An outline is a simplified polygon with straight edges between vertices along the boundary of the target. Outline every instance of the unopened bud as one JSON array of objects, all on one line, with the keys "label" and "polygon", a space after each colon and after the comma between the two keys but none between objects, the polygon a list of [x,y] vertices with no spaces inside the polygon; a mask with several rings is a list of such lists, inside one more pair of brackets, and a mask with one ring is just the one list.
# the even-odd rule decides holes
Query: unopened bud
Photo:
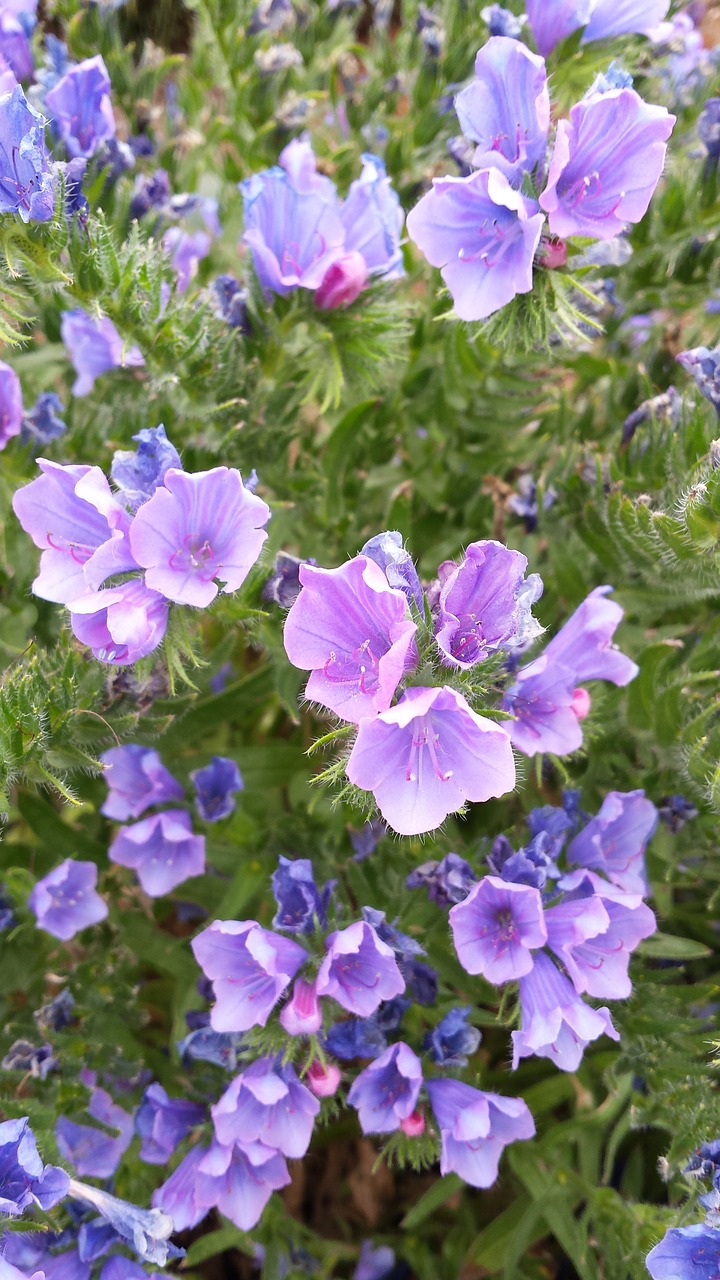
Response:
[{"label": "unopened bud", "polygon": [[354,302],[367,283],[368,275],[367,265],[362,255],[356,251],[352,251],[339,259],[330,266],[314,295],[315,305],[320,309],[334,309],[347,306]]},{"label": "unopened bud", "polygon": [[319,1059],[315,1059],[309,1068],[305,1078],[308,1086],[317,1097],[329,1097],[335,1094],[341,1081],[341,1073],[338,1067],[333,1064],[323,1065]]},{"label": "unopened bud", "polygon": [[591,699],[587,690],[579,687],[574,690],[572,702],[572,709],[579,721],[585,720],[591,708]]},{"label": "unopened bud", "polygon": [[403,1133],[409,1137],[416,1137],[421,1135],[425,1129],[425,1119],[423,1111],[415,1109],[410,1116],[400,1122],[400,1127]]}]

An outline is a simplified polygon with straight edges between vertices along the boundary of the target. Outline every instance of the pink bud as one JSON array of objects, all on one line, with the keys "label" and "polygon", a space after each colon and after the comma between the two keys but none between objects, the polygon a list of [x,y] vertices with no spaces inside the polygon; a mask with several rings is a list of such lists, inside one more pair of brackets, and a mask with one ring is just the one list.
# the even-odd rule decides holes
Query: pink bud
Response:
[{"label": "pink bud", "polygon": [[356,251],[352,251],[339,259],[330,266],[314,295],[315,305],[320,309],[335,309],[353,303],[367,283],[368,275],[367,265],[362,255]]},{"label": "pink bud", "polygon": [[424,1132],[425,1126],[424,1111],[415,1109],[407,1118],[400,1121],[400,1127],[405,1136],[412,1137],[420,1136]]},{"label": "pink bud", "polygon": [[583,688],[576,688],[573,693],[572,708],[578,720],[581,721],[587,717],[591,707],[591,699],[587,690]]},{"label": "pink bud", "polygon": [[551,237],[542,242],[540,248],[539,260],[540,264],[547,269],[554,269],[560,267],[565,266],[567,262],[567,246],[565,241],[556,237]]},{"label": "pink bud", "polygon": [[315,984],[298,977],[294,984],[292,995],[280,1013],[280,1023],[289,1035],[311,1035],[320,1030],[322,1019]]},{"label": "pink bud", "polygon": [[315,1059],[308,1070],[305,1080],[308,1086],[317,1097],[329,1097],[335,1094],[341,1081],[341,1073],[338,1067],[333,1064],[324,1067],[319,1059]]}]

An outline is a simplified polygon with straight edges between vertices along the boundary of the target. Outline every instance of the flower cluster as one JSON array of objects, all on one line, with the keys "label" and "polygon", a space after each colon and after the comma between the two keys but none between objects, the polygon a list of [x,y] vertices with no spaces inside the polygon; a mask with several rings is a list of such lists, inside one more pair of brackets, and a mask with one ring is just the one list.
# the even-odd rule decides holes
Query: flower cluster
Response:
[{"label": "flower cluster", "polygon": [[[311,672],[304,694],[358,729],[346,766],[347,777],[355,786],[373,793],[383,818],[398,834],[411,835],[431,830],[468,801],[484,801],[512,790],[516,780],[511,745],[530,755],[540,750],[566,754],[582,744],[580,722],[589,712],[590,699],[580,680],[601,678],[624,685],[638,669],[610,643],[623,611],[603,598],[611,588],[597,588],[538,658],[518,671],[502,705],[516,718],[508,728],[478,714],[452,680],[499,655],[509,662],[542,632],[530,609],[543,590],[537,573],[526,578],[527,559],[493,540],[471,543],[460,563],[444,562],[427,597],[433,630],[428,634],[420,582],[399,534],[387,532],[369,541],[357,557],[333,571],[302,563],[298,571],[302,589],[285,619],[284,644],[291,662]],[[438,683],[432,686],[412,683],[422,653],[425,673],[434,653]]]},{"label": "flower cluster", "polygon": [[[132,467],[125,452],[112,472],[119,491],[114,494],[104,473],[96,466],[60,464],[39,458],[42,475],[15,493],[12,506],[22,526],[43,553],[33,592],[41,598],[68,606],[73,633],[102,662],[118,666],[132,663],[156,650],[165,635],[171,602],[206,608],[219,593],[237,591],[257,559],[267,535],[264,528],[270,514],[268,506],[244,486],[239,471],[223,466],[193,475],[183,471],[162,427],[140,433],[142,446]],[[129,474],[132,488],[124,488]]]},{"label": "flower cluster", "polygon": [[[521,294],[533,289],[533,262],[564,262],[566,237],[577,236],[609,241],[643,217],[662,172],[667,142],[676,119],[663,107],[646,104],[632,88],[605,85],[593,89],[571,109],[570,118],[559,121],[548,162],[551,107],[544,60],[513,38],[494,35],[477,54],[474,80],[456,96],[455,107],[464,135],[476,144],[468,176],[435,178],[432,188],[408,215],[408,233],[432,265],[440,268],[461,320],[483,320]],[[549,239],[541,246],[547,214]],[[558,7],[541,1],[544,14]]]},{"label": "flower cluster", "polygon": [[273,293],[283,296],[299,288],[313,290],[315,303],[321,309],[332,309],[353,303],[372,276],[393,280],[404,274],[400,244],[403,216],[397,196],[389,183],[382,160],[371,154],[364,154],[362,176],[352,183],[346,199],[341,202],[333,181],[317,172],[315,157],[309,140],[304,139],[292,141],[279,156],[279,164],[240,183],[245,213],[244,243],[250,248],[257,277],[268,300]]}]

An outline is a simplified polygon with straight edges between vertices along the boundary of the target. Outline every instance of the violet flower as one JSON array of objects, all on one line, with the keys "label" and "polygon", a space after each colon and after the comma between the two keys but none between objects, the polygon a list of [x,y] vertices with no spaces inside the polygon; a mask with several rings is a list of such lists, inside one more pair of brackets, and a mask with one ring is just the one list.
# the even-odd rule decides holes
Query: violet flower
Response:
[{"label": "violet flower", "polygon": [[475,1053],[481,1041],[481,1032],[469,1023],[469,1018],[472,1011],[469,1006],[464,1008],[455,1007],[450,1010],[431,1032],[426,1035],[423,1047],[428,1053],[432,1061],[443,1067],[461,1068],[467,1066],[469,1057]]},{"label": "violet flower", "polygon": [[264,929],[255,921],[215,921],[192,941],[192,948],[196,959],[206,976],[212,980],[216,1003],[211,1012],[211,1025],[217,1031],[244,1031],[254,1026],[264,1026],[273,1008],[307,958],[305,949],[292,940]]},{"label": "violet flower", "polygon": [[547,910],[545,915],[548,931],[548,945],[564,966],[577,992],[599,999],[624,999],[631,994],[632,986],[628,972],[630,954],[642,940],[656,931],[656,920],[650,908],[631,897],[624,899],[604,899],[597,893],[587,896],[581,893],[578,897],[572,895]]},{"label": "violet flower", "polygon": [[131,826],[121,827],[107,852],[110,860],[135,871],[143,890],[151,897],[161,897],[188,879],[203,874],[205,867],[205,837],[193,835],[190,816],[182,810],[169,810],[143,819]]},{"label": "violet flower", "polygon": [[700,1223],[669,1229],[663,1238],[646,1256],[645,1265],[653,1280],[677,1280],[681,1277],[694,1280],[715,1280],[720,1271],[720,1231]]},{"label": "violet flower", "polygon": [[316,1098],[299,1080],[291,1064],[282,1065],[279,1058],[263,1057],[252,1063],[236,1077],[211,1109],[216,1138],[224,1146],[238,1145],[244,1149],[255,1143],[261,1143],[270,1150],[291,1158],[301,1158],[307,1151],[320,1105]]},{"label": "violet flower", "polygon": [[63,1169],[50,1165],[44,1165],[38,1151],[35,1137],[29,1124],[29,1119],[24,1118],[0,1122],[0,1213],[13,1217],[22,1215],[31,1205],[36,1204],[46,1211],[61,1201],[68,1194],[69,1178]]},{"label": "violet flower", "polygon": [[710,402],[720,417],[720,345],[712,350],[703,346],[678,353],[676,358],[686,371],[693,377],[702,396]]},{"label": "violet flower", "polygon": [[144,367],[145,360],[137,345],[127,347],[112,321],[107,316],[95,317],[89,315],[81,309],[61,313],[61,335],[76,373],[77,377],[72,389],[74,395],[81,398],[92,391],[96,378],[108,371],[117,368]]},{"label": "violet flower", "polygon": [[486,876],[475,885],[466,899],[452,908],[449,914],[455,949],[462,966],[469,974],[481,974],[488,981],[497,985],[517,979],[530,972],[533,966],[532,950],[542,947],[547,938],[541,895],[536,887],[506,882],[493,876]]},{"label": "violet flower", "polygon": [[107,1192],[72,1178],[69,1185],[69,1193],[73,1198],[94,1208],[136,1252],[141,1259],[164,1267],[169,1257],[178,1255],[168,1241],[175,1229],[173,1220],[168,1214],[157,1208],[144,1210]]},{"label": "violet flower", "polygon": [[426,1086],[441,1136],[441,1175],[454,1172],[470,1185],[479,1188],[489,1188],[497,1178],[500,1157],[504,1148],[512,1142],[531,1138],[535,1132],[534,1120],[526,1104],[520,1099],[502,1097],[493,1093],[484,1093],[456,1079],[436,1079],[428,1081]]},{"label": "violet flower", "polygon": [[87,1109],[88,1114],[100,1123],[116,1131],[116,1135],[99,1128],[77,1123],[61,1115],[56,1122],[55,1137],[61,1154],[73,1167],[76,1173],[82,1177],[111,1178],[117,1170],[123,1155],[132,1141],[134,1129],[133,1117],[115,1102],[105,1089],[95,1086],[95,1073],[88,1073],[87,1083],[92,1090]]},{"label": "violet flower", "polygon": [[658,816],[656,808],[645,796],[643,790],[628,792],[608,792],[599,812],[574,838],[567,850],[567,863],[600,870],[624,893],[644,895],[648,891],[644,860],[645,849],[657,826]]},{"label": "violet flower", "polygon": [[527,17],[538,49],[546,57],[555,47],[575,31],[584,27],[582,43],[628,33],[648,34],[666,15],[670,0],[526,0]]},{"label": "violet flower", "polygon": [[207,822],[217,822],[229,816],[236,808],[234,793],[240,791],[245,787],[236,762],[228,758],[213,755],[211,762],[203,768],[191,772],[190,777],[196,792],[195,804],[200,817]]},{"label": "violet flower", "polygon": [[559,121],[545,190],[540,197],[540,205],[547,212],[551,234],[563,237],[580,235],[609,241],[622,232],[627,223],[636,223],[644,216],[663,170],[667,142],[676,120],[662,107],[648,104],[632,89],[619,89],[582,100],[571,109],[570,119]]},{"label": "violet flower", "polygon": [[384,572],[390,587],[403,591],[410,603],[414,603],[421,614],[423,610],[423,590],[413,560],[403,543],[402,533],[396,531],[384,531],[368,540],[361,549],[359,554],[373,560]]},{"label": "violet flower", "polygon": [[519,294],[532,290],[532,266],[545,218],[536,203],[514,190],[498,167],[478,171],[465,178],[449,177],[434,179],[432,188],[408,214],[407,225],[409,235],[432,265],[442,268],[442,276],[452,296],[457,315],[465,321],[484,320]]},{"label": "violet flower", "polygon": [[404,992],[405,984],[392,948],[380,939],[375,929],[365,921],[357,921],[344,929],[330,934],[326,940],[326,954],[317,973],[316,989],[318,996],[330,996],[350,1012],[364,1018],[374,1013],[382,1002]]},{"label": "violet flower", "polygon": [[126,581],[115,587],[93,592],[69,602],[71,627],[75,636],[90,648],[99,661],[114,665],[129,665],[152,653],[161,643],[166,631],[168,619],[168,603],[164,596],[147,588],[140,578]]},{"label": "violet flower", "polygon": [[357,1076],[347,1095],[347,1102],[356,1108],[363,1133],[389,1133],[398,1129],[402,1120],[406,1120],[414,1112],[422,1082],[422,1066],[418,1057],[408,1045],[401,1041],[391,1046]]},{"label": "violet flower", "polygon": [[32,445],[35,451],[51,443],[66,433],[67,425],[59,415],[63,408],[61,399],[53,392],[46,392],[39,395],[35,404],[32,408],[23,413],[21,432],[21,443]]},{"label": "violet flower", "polygon": [[153,1192],[151,1202],[154,1208],[162,1211],[171,1218],[176,1232],[185,1231],[195,1226],[205,1217],[212,1205],[200,1203],[197,1196],[198,1182],[198,1168],[208,1149],[198,1144],[190,1149],[166,1181]]},{"label": "violet flower", "polygon": [[407,599],[402,591],[391,588],[381,567],[362,555],[331,571],[306,564],[300,566],[299,575],[302,589],[285,620],[284,645],[292,665],[312,671],[305,692],[307,698],[329,708],[342,718],[357,723],[363,717],[388,708],[406,669],[418,661],[414,641],[416,626],[409,618]]},{"label": "violet flower", "polygon": [[351,1061],[357,1058],[377,1058],[387,1047],[386,1037],[379,1027],[375,1016],[367,1018],[352,1018],[334,1024],[329,1028],[325,1041],[325,1046],[332,1055],[342,1061]]},{"label": "violet flower", "polygon": [[183,294],[197,273],[199,262],[209,254],[212,241],[211,235],[207,231],[199,230],[189,232],[179,227],[171,227],[165,233],[162,240],[162,246],[165,252],[169,256],[177,277],[176,291]]},{"label": "violet flower", "polygon": [[312,864],[309,859],[288,859],[280,854],[277,868],[272,877],[272,888],[278,909],[272,922],[273,928],[279,928],[292,933],[312,933],[318,923],[323,929],[327,923],[327,908],[335,881],[328,882],[320,893],[315,883]]},{"label": "violet flower", "polygon": [[183,798],[183,788],[164,766],[157,751],[138,744],[129,744],[110,749],[100,755],[100,761],[105,767],[104,779],[108,788],[108,795],[100,810],[106,817],[119,821],[140,816],[147,808]]},{"label": "violet flower", "polygon": [[45,142],[45,120],[27,101],[21,87],[17,85],[0,96],[0,213],[18,213],[24,222],[47,222],[53,217],[55,201],[54,179],[49,166],[49,158]]},{"label": "violet flower", "polygon": [[236,1146],[224,1147],[214,1141],[198,1163],[194,1194],[196,1202],[203,1211],[201,1217],[212,1207],[217,1207],[221,1213],[243,1231],[249,1231],[257,1224],[273,1191],[289,1184],[291,1180],[283,1156],[259,1143],[247,1144],[242,1148]]},{"label": "violet flower", "polygon": [[160,1083],[154,1083],[146,1089],[134,1118],[135,1130],[141,1139],[140,1158],[149,1164],[166,1164],[191,1129],[204,1121],[206,1112],[203,1106],[182,1098],[170,1099]]},{"label": "violet flower", "polygon": [[64,941],[70,940],[81,930],[106,918],[108,914],[108,906],[96,891],[98,872],[96,864],[68,858],[57,867],[36,883],[28,899],[28,906],[35,916],[39,928]]},{"label": "violet flower", "polygon": [[161,423],[157,428],[144,428],[131,438],[139,443],[136,451],[115,451],[111,466],[111,478],[118,490],[119,499],[134,511],[152,496],[163,482],[165,474],[171,467],[181,469],[180,457],[173,444],[168,439],[164,427]]},{"label": "violet flower", "polygon": [[33,57],[27,30],[19,15],[12,12],[10,7],[3,6],[0,10],[0,58],[5,66],[9,67],[16,81],[28,80],[32,77],[34,68]]},{"label": "violet flower", "polygon": [[468,801],[482,802],[512,790],[515,784],[515,769],[509,737],[503,728],[476,714],[456,691],[448,686],[441,688],[414,687],[406,690],[397,705],[372,719],[361,720],[358,735],[345,769],[351,783],[374,793],[380,811],[390,827],[404,836],[433,830]]},{"label": "violet flower", "polygon": [[172,467],[165,474],[163,484],[135,515],[130,531],[130,544],[137,562],[144,567],[146,585],[172,601],[202,607],[209,605],[219,592],[216,579],[224,584],[220,589],[224,594],[237,590],[244,581],[259,555],[267,534],[263,528],[270,515],[268,505],[244,487],[239,471],[224,466],[191,475]]},{"label": "violet flower", "polygon": [[116,126],[109,94],[111,83],[103,58],[97,55],[72,67],[46,94],[45,102],[55,127],[72,157],[90,157],[109,139],[115,136]]},{"label": "violet flower", "polygon": [[22,392],[20,380],[14,370],[8,365],[0,360],[0,451],[5,448],[11,438],[20,434],[23,420],[23,413]]},{"label": "violet flower", "polygon": [[477,876],[469,864],[456,853],[450,852],[439,861],[431,860],[418,866],[406,879],[406,888],[411,889],[423,886],[427,888],[429,900],[443,907],[464,901],[477,881]]},{"label": "violet flower", "polygon": [[525,17],[517,17],[498,3],[493,3],[481,10],[480,16],[487,25],[490,37],[503,36],[517,40],[521,38],[522,28],[526,20]]},{"label": "violet flower", "polygon": [[521,1058],[534,1055],[547,1058],[563,1071],[575,1071],[579,1065],[587,1044],[604,1034],[619,1041],[619,1034],[614,1027],[606,1007],[596,1010],[591,1008],[577,995],[573,986],[544,952],[538,952],[532,970],[520,979],[520,999],[522,1011],[521,1029],[512,1032],[513,1054],[512,1067],[516,1069]]},{"label": "violet flower", "polygon": [[405,275],[400,239],[404,220],[404,215],[398,197],[387,176],[384,163],[377,155],[362,153],[363,167],[360,178],[352,182],[340,210],[340,218],[345,230],[344,253],[356,253],[360,255],[370,276],[380,276],[385,280],[397,279]]},{"label": "violet flower", "polygon": [[532,606],[542,594],[543,584],[538,574],[533,574],[526,580],[527,557],[494,541],[479,541],[469,545],[462,561],[444,580],[441,590],[436,628],[436,641],[447,664],[468,668],[499,650],[525,646],[542,633],[542,628],[531,613]]},{"label": "violet flower", "polygon": [[456,96],[455,109],[464,135],[478,144],[472,160],[474,167],[480,169],[498,169],[512,182],[521,183],[523,174],[543,170],[550,122],[550,103],[544,59],[531,52],[517,39],[497,36],[490,39],[478,53],[475,62],[475,79]]}]

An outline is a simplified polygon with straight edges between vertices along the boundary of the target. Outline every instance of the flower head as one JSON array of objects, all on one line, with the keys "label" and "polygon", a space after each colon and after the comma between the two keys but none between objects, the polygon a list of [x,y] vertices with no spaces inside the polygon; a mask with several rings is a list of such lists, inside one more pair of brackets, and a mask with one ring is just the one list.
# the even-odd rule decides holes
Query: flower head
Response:
[{"label": "flower head", "polygon": [[284,1158],[278,1153],[260,1143],[226,1146],[214,1142],[197,1163],[194,1198],[202,1217],[211,1207],[217,1207],[221,1213],[243,1231],[249,1231],[257,1224],[273,1191],[289,1184],[290,1178]]},{"label": "flower head", "polygon": [[330,934],[326,940],[326,953],[318,973],[316,988],[318,996],[330,996],[350,1012],[364,1018],[374,1013],[382,1002],[405,992],[405,983],[391,947],[381,941],[372,925],[364,921],[358,921],[344,929]]},{"label": "flower head", "polygon": [[469,1185],[481,1188],[491,1187],[497,1177],[499,1160],[505,1146],[515,1141],[528,1139],[535,1134],[535,1126],[530,1112],[523,1100],[482,1092],[455,1079],[435,1079],[427,1082],[427,1090],[440,1131],[442,1148],[440,1169],[443,1175],[454,1171]]},{"label": "flower head", "polygon": [[661,1241],[650,1251],[644,1262],[652,1280],[678,1280],[682,1277],[694,1280],[715,1280],[720,1271],[720,1232],[701,1223],[669,1229]]},{"label": "flower head", "polygon": [[406,1120],[414,1112],[422,1082],[422,1066],[416,1054],[403,1041],[392,1045],[357,1076],[348,1094],[348,1103],[357,1109],[363,1133],[389,1133],[398,1129],[402,1120]]},{"label": "flower head", "polygon": [[535,958],[532,970],[520,979],[520,998],[522,1010],[522,1022],[520,1030],[512,1031],[514,1070],[521,1058],[534,1055],[549,1058],[560,1070],[576,1071],[588,1043],[605,1034],[616,1040],[620,1037],[613,1025],[607,1008],[592,1009],[577,995],[573,986],[545,953],[540,952]]},{"label": "flower head", "polygon": [[182,787],[164,766],[157,751],[138,744],[130,744],[110,749],[99,757],[105,768],[105,778],[108,788],[108,795],[100,811],[111,819],[122,821],[140,816],[148,807],[182,799],[184,793]]},{"label": "flower head", "polygon": [[475,62],[475,79],[455,98],[455,108],[464,135],[477,143],[472,163],[478,169],[496,168],[512,181],[520,181],[524,172],[531,173],[544,165],[550,121],[550,104],[544,60],[515,38],[494,35],[478,53]]},{"label": "flower head", "polygon": [[545,57],[562,41],[575,31],[584,27],[582,43],[628,33],[649,34],[667,13],[669,0],[526,0],[527,17],[539,51]]},{"label": "flower head", "polygon": [[163,424],[157,427],[142,429],[132,438],[139,443],[137,451],[121,450],[114,453],[111,468],[111,477],[118,490],[121,501],[134,511],[151,497],[163,482],[166,471],[172,468],[181,468],[180,456],[174,446],[168,439]]},{"label": "flower head", "polygon": [[405,274],[400,243],[404,216],[398,197],[387,176],[383,160],[367,152],[362,156],[363,166],[360,178],[353,182],[340,210],[340,217],[345,230],[345,253],[359,254],[370,276],[382,276],[384,280],[397,279]]},{"label": "flower head", "polygon": [[191,475],[172,467],[166,472],[162,486],[141,506],[132,523],[130,533],[131,546],[138,563],[145,568],[146,585],[172,601],[202,607],[209,605],[218,593],[217,580],[224,584],[219,590],[225,593],[237,590],[257,559],[267,535],[263,527],[271,515],[267,505],[244,487],[239,471],[223,467]]},{"label": "flower head", "polygon": [[317,921],[323,928],[327,923],[327,908],[335,881],[328,882],[320,893],[315,884],[312,865],[310,859],[289,859],[280,855],[277,868],[272,877],[272,887],[278,909],[272,923],[274,928],[279,928],[292,933],[313,933]]},{"label": "flower head", "polygon": [[28,906],[36,917],[38,927],[66,942],[81,930],[106,918],[108,914],[108,906],[96,891],[98,871],[95,863],[78,861],[69,857],[46,876],[37,882],[28,899]]},{"label": "flower head", "polygon": [[161,897],[189,878],[201,875],[205,868],[205,837],[193,835],[191,820],[188,814],[181,810],[169,810],[143,819],[131,826],[122,827],[111,844],[108,853],[110,860],[135,870],[143,890],[151,897]]},{"label": "flower head", "polygon": [[307,957],[305,949],[292,940],[264,929],[255,921],[216,921],[198,935],[193,941],[192,946],[195,957],[206,976],[212,980],[216,1003],[211,1012],[211,1026],[218,1031],[244,1031],[254,1026],[264,1026],[273,1008]]},{"label": "flower head", "polygon": [[470,974],[481,974],[490,982],[497,984],[516,979],[530,972],[533,966],[532,950],[541,947],[547,939],[542,902],[538,889],[524,884],[509,883],[492,876],[486,876],[475,885],[466,899],[452,908],[449,917],[456,951],[461,964]]},{"label": "flower head", "polygon": [[90,648],[99,661],[113,665],[129,665],[148,655],[160,645],[166,632],[168,617],[168,601],[158,592],[149,590],[141,579],[135,578],[108,589],[93,592],[69,602],[71,627],[75,636]]},{"label": "flower head", "polygon": [[35,1137],[29,1125],[29,1119],[25,1118],[0,1122],[0,1213],[15,1217],[21,1215],[33,1204],[37,1204],[44,1210],[49,1210],[67,1195],[69,1182],[68,1175],[57,1166],[44,1165],[38,1152]]},{"label": "flower head", "polygon": [[[86,1112],[106,1128],[100,1128],[78,1123],[61,1115],[56,1122],[55,1135],[60,1152],[81,1177],[111,1178],[117,1170],[122,1157],[132,1141],[133,1133],[133,1117],[115,1102],[105,1089],[95,1087],[95,1073],[87,1073],[86,1082],[92,1091]],[[114,1133],[108,1133],[107,1129],[113,1129]]]},{"label": "flower head", "polygon": [[236,808],[234,794],[245,787],[236,762],[228,758],[214,755],[209,765],[190,774],[196,793],[195,805],[201,818],[208,822],[215,822],[229,816]]},{"label": "flower head", "polygon": [[709,401],[720,416],[720,346],[712,350],[705,347],[700,347],[681,352],[676,358],[686,371],[693,377],[702,396]]},{"label": "flower head", "polygon": [[384,531],[368,540],[361,549],[360,554],[374,561],[384,571],[389,585],[393,588],[403,591],[409,602],[414,603],[421,613],[423,608],[423,590],[413,560],[404,546],[401,533],[397,531]]},{"label": "flower head", "polygon": [[0,213],[19,213],[24,222],[47,222],[53,217],[55,201],[54,181],[50,168],[44,133],[45,120],[27,101],[21,87],[16,85],[0,95]]},{"label": "flower head", "polygon": [[253,1143],[262,1143],[266,1148],[292,1158],[299,1158],[306,1154],[320,1105],[316,1098],[299,1080],[291,1064],[282,1065],[279,1059],[264,1057],[254,1062],[235,1078],[212,1109],[213,1123],[218,1142],[227,1147],[235,1143],[244,1148]]},{"label": "flower head", "polygon": [[135,1129],[141,1139],[140,1157],[146,1162],[156,1164],[165,1164],[192,1128],[205,1119],[205,1107],[182,1098],[170,1099],[160,1083],[154,1083],[146,1089],[134,1119]]},{"label": "flower head", "polygon": [[417,660],[414,642],[416,627],[408,615],[407,599],[402,591],[391,588],[381,567],[364,556],[358,556],[332,571],[303,564],[298,571],[302,589],[286,618],[283,641],[291,663],[312,673],[306,687],[306,697],[327,707],[345,719],[356,723],[363,717],[388,708],[406,668]]},{"label": "flower head", "polygon": [[63,409],[62,401],[54,392],[45,392],[38,396],[36,403],[31,409],[23,413],[21,433],[21,439],[24,444],[31,444],[35,450],[48,444],[61,437],[68,430],[65,421],[59,416]]},{"label": "flower head", "polygon": [[432,1031],[426,1037],[424,1046],[433,1062],[444,1067],[465,1067],[468,1062],[468,1055],[474,1054],[478,1047],[482,1038],[479,1030],[470,1024],[468,1020],[472,1011],[470,1007],[460,1008],[456,1007],[451,1009]]},{"label": "flower head", "polygon": [[645,849],[657,826],[658,816],[656,808],[645,796],[644,791],[638,790],[629,793],[608,792],[599,812],[575,837],[567,849],[568,863],[602,871],[622,892],[630,894],[646,894],[647,886],[644,859]]},{"label": "flower head", "polygon": [[295,980],[291,997],[280,1013],[279,1021],[289,1036],[317,1034],[322,1025],[322,1015],[315,985],[300,977]]},{"label": "flower head", "polygon": [[174,1256],[168,1239],[175,1229],[173,1219],[159,1208],[145,1210],[95,1187],[90,1186],[73,1178],[69,1185],[69,1193],[73,1198],[94,1208],[114,1229],[122,1239],[132,1245],[140,1259],[164,1267],[169,1256]]},{"label": "flower head", "polygon": [[442,688],[408,688],[395,707],[373,718],[363,719],[346,768],[348,779],[357,786],[373,792],[383,817],[393,829],[404,836],[433,830],[468,801],[484,801],[512,790],[515,783],[515,771],[509,737],[503,728],[476,714],[456,691],[447,686]]},{"label": "flower head", "polygon": [[577,890],[546,911],[545,916],[548,929],[548,945],[564,966],[577,992],[601,999],[623,999],[631,994],[632,986],[628,972],[630,956],[641,940],[656,932],[656,920],[650,908],[632,898],[605,899],[588,884],[586,889]]},{"label": "flower head", "polygon": [[429,899],[436,902],[439,906],[449,906],[462,901],[466,898],[477,881],[477,876],[469,864],[456,853],[450,852],[439,861],[432,860],[422,864],[410,873],[406,881],[406,888],[427,887]]},{"label": "flower head", "polygon": [[106,316],[92,317],[80,308],[61,314],[61,334],[77,376],[72,389],[75,396],[82,397],[92,392],[96,378],[108,371],[117,368],[141,367],[145,364],[144,357],[136,345],[127,347],[110,318]]},{"label": "flower head", "polygon": [[470,544],[462,561],[444,580],[441,590],[436,635],[438,645],[448,664],[467,668],[485,659],[491,652],[526,645],[540,634],[542,629],[531,614],[532,604],[540,597],[543,587],[539,575],[533,574],[526,580],[527,557],[494,541],[481,541]]},{"label": "flower head", "polygon": [[72,67],[46,95],[46,104],[55,125],[71,156],[92,156],[104,142],[115,136],[115,121],[109,95],[110,79],[102,57],[97,55]]},{"label": "flower head", "polygon": [[313,156],[312,166],[305,161],[302,169],[275,167],[253,176],[240,184],[243,199],[245,218],[244,242],[251,249],[255,270],[267,298],[273,293],[284,295],[299,287],[315,290],[320,286],[329,267],[344,251],[345,230],[339,215],[337,196],[333,184],[315,173]]}]

